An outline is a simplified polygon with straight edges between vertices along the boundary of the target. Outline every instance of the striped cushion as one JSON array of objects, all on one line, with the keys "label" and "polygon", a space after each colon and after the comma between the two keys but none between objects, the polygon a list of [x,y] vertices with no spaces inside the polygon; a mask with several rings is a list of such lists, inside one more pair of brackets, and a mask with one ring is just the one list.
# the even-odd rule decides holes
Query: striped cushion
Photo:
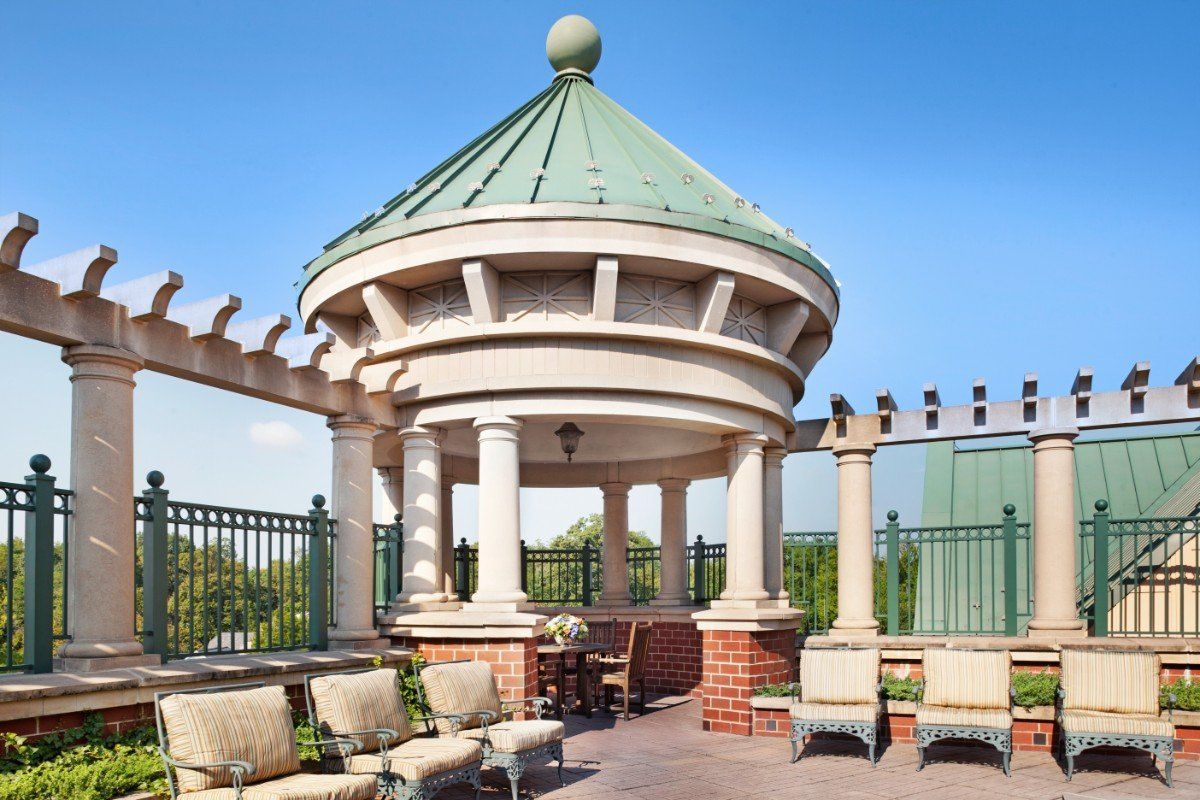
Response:
[{"label": "striped cushion", "polygon": [[335,735],[347,735],[364,743],[362,751],[368,753],[378,750],[381,737],[377,735],[350,733],[364,730],[384,728],[398,731],[401,737],[392,745],[411,739],[413,734],[400,696],[396,669],[378,669],[369,672],[316,677],[309,682],[317,717],[322,726]]},{"label": "striped cushion", "polygon": [[[377,779],[374,775],[321,775],[304,773],[288,776],[243,787],[242,800],[371,800],[376,797]],[[220,788],[181,794],[187,800],[236,800],[236,792],[231,788]]]},{"label": "striped cushion", "polygon": [[[502,753],[517,753],[554,742],[561,742],[566,728],[562,722],[553,720],[528,720],[524,721],[508,721],[487,726],[487,740],[494,751]],[[482,728],[462,732],[463,737],[480,740],[484,738],[484,732]]]},{"label": "striped cushion", "polygon": [[[469,766],[482,760],[482,748],[478,742],[464,739],[452,738],[415,738],[389,751],[388,768],[392,774],[397,775],[407,781],[421,781],[440,773]],[[376,775],[384,771],[381,756],[377,754],[355,755],[350,758],[349,768],[352,773]]]},{"label": "striped cushion", "polygon": [[930,705],[924,703],[917,707],[916,723],[923,726],[942,727],[958,727],[1008,729],[1012,728],[1012,715],[1007,709],[961,708]]},{"label": "striped cushion", "polygon": [[[300,765],[290,707],[282,686],[270,686],[261,688],[193,694],[182,693],[163,697],[160,706],[172,757],[178,761],[197,763],[237,760],[248,762],[256,768],[249,780],[259,781],[300,771]],[[200,769],[176,769],[180,792],[232,786],[232,774],[229,768]]]},{"label": "striped cushion", "polygon": [[1061,727],[1066,733],[1107,734],[1123,734],[1128,735],[1174,737],[1174,726],[1169,722],[1155,715],[1143,714],[1113,714],[1101,712],[1077,710],[1067,710],[1062,713]]},{"label": "striped cushion", "polygon": [[[458,713],[488,709],[498,715],[502,712],[501,702],[490,666],[482,662],[457,662],[428,666],[422,669],[420,675],[428,704],[434,713]],[[480,727],[482,719],[478,714],[467,717],[461,728],[465,730]],[[446,719],[437,719],[435,724],[439,733],[450,734],[453,728],[451,721]]]},{"label": "striped cushion", "polygon": [[1063,648],[1060,658],[1065,709],[1107,712],[1157,715],[1159,708],[1159,682],[1160,662],[1157,654],[1145,652],[1120,652]]},{"label": "striped cushion", "polygon": [[857,649],[804,649],[801,655],[801,690],[804,702],[815,703],[848,704],[872,704],[878,701],[877,687],[880,679],[880,650],[876,648]]},{"label": "striped cushion", "polygon": [[800,702],[792,704],[790,708],[790,717],[797,720],[818,721],[847,721],[872,723],[877,721],[880,708],[878,704],[837,704]]},{"label": "striped cushion", "polygon": [[927,648],[923,654],[923,668],[925,683],[923,702],[935,706],[981,709],[1010,709],[1011,655],[1008,651],[982,651],[941,648]]}]

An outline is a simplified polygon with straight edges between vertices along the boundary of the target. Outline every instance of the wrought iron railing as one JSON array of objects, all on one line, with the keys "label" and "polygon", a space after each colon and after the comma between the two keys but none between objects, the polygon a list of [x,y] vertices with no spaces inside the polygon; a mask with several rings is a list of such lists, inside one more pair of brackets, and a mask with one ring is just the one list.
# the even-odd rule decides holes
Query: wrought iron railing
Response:
[{"label": "wrought iron railing", "polygon": [[42,673],[51,671],[54,639],[66,638],[68,537],[72,495],[71,491],[55,488],[55,478],[47,474],[51,465],[49,458],[38,454],[29,460],[33,471],[24,484],[0,483],[0,567],[3,577],[0,587],[0,612],[3,616],[2,640],[0,644],[0,672],[25,671]]},{"label": "wrought iron railing", "polygon": [[789,594],[791,605],[806,612],[801,621],[802,631],[808,633],[826,633],[837,615],[837,571],[836,532],[820,531],[816,532],[788,532],[784,534],[784,587]]},{"label": "wrought iron railing", "polygon": [[1133,519],[1111,519],[1106,500],[1098,500],[1093,518],[1080,523],[1079,570],[1079,614],[1087,621],[1094,636],[1183,637],[1200,637],[1200,517],[1160,517]]},{"label": "wrought iron railing", "polygon": [[374,605],[377,613],[386,610],[390,603],[401,593],[403,572],[402,563],[403,542],[401,516],[397,514],[392,524],[374,524],[373,529],[374,555]]}]

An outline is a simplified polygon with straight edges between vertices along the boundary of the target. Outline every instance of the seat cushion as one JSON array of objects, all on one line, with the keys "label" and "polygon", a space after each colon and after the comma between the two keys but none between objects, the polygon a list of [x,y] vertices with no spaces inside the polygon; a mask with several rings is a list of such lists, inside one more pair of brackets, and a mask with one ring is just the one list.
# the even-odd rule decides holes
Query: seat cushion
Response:
[{"label": "seat cushion", "polygon": [[[245,786],[242,791],[242,800],[374,800],[377,789],[377,779],[375,775],[349,775],[343,774],[323,775],[306,773],[292,775]],[[237,800],[233,788],[220,788],[180,794],[180,800]]]},{"label": "seat cushion", "polygon": [[[482,662],[457,662],[425,666],[420,674],[426,700],[434,713],[460,713],[469,711],[488,710],[499,716],[502,712],[501,702],[493,674],[489,665]],[[434,721],[439,734],[450,734],[453,727],[450,720],[439,719]],[[480,715],[469,715],[461,726],[462,729],[478,728],[482,722]]]},{"label": "seat cushion", "polygon": [[[446,771],[464,768],[480,761],[482,757],[482,748],[479,742],[464,738],[441,737],[437,738],[414,738],[389,751],[389,770],[407,781],[420,781]],[[352,773],[376,775],[383,771],[382,757],[377,753],[351,756],[349,768]]]},{"label": "seat cushion", "polygon": [[[399,691],[397,669],[378,669],[367,672],[322,676],[311,679],[309,685],[316,714],[321,725],[334,735],[344,735],[363,730],[385,728],[398,731],[401,737],[393,745],[411,739],[413,735]],[[363,752],[378,751],[381,736],[373,734],[354,734],[349,737],[363,742]]]},{"label": "seat cushion", "polygon": [[917,708],[916,719],[917,725],[937,727],[958,727],[1004,729],[1012,729],[1012,714],[1006,709],[961,708],[931,705],[923,703]]},{"label": "seat cushion", "polygon": [[[527,720],[523,721],[510,721],[489,725],[487,729],[487,739],[494,751],[504,753],[517,753],[554,742],[560,742],[564,739],[565,728],[564,723],[554,720]],[[482,740],[484,736],[483,728],[461,732],[463,737]]]},{"label": "seat cushion", "polygon": [[1062,714],[1061,727],[1065,733],[1104,734],[1174,737],[1174,727],[1170,722],[1152,714],[1118,714],[1079,710],[1065,710]]},{"label": "seat cushion", "polygon": [[806,649],[802,651],[800,669],[801,695],[805,703],[847,704],[873,704],[878,702],[878,685],[880,681],[880,651],[876,648],[857,648],[853,649]]},{"label": "seat cushion", "polygon": [[1159,708],[1159,682],[1160,662],[1156,653],[1142,652],[1090,650],[1063,648],[1060,655],[1062,688],[1064,692],[1063,709],[1072,710],[1157,715]]},{"label": "seat cushion", "polygon": [[[162,698],[160,708],[168,739],[170,755],[179,762],[206,763],[235,760],[248,762],[256,768],[251,778],[259,781],[300,771],[300,767],[290,705],[281,686],[202,693],[179,693]],[[229,768],[201,769],[176,769],[179,790],[184,792],[232,786],[232,774]]]},{"label": "seat cushion", "polygon": [[790,718],[795,719],[813,721],[847,721],[872,723],[877,720],[880,708],[878,704],[849,704],[815,703],[802,702],[792,704],[790,708]]},{"label": "seat cushion", "polygon": [[948,648],[927,648],[923,655],[923,669],[925,684],[923,701],[931,705],[969,709],[1009,709],[1011,701],[1009,691],[1011,684],[1011,654],[1006,651],[961,650]]}]

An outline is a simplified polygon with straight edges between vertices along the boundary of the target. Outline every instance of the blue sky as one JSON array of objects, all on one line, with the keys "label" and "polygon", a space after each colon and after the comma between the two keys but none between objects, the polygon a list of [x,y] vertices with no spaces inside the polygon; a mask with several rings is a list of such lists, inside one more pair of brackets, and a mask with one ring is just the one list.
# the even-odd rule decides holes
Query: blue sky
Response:
[{"label": "blue sky", "polygon": [[[945,403],[969,401],[972,378],[986,377],[993,399],[1017,396],[1024,371],[1039,371],[1044,391],[1065,392],[1078,366],[1094,366],[1097,390],[1116,387],[1135,360],[1150,360],[1155,383],[1169,382],[1200,349],[1195,301],[1200,255],[1200,47],[1200,5],[1193,3],[569,3],[19,4],[7,11],[0,141],[0,213],[19,209],[40,218],[42,232],[27,249],[29,263],[99,241],[120,250],[112,281],[171,267],[185,276],[184,300],[229,291],[245,298],[244,316],[294,310],[293,281],[325,242],[543,87],[552,75],[542,49],[547,28],[562,13],[585,13],[605,37],[596,85],[815,247],[843,284],[843,309],[831,351],[813,374],[797,417],[824,416],[834,390],[866,409],[878,387],[889,386],[902,407],[916,406],[923,382],[937,382]],[[143,372],[137,394],[136,460],[139,474],[157,467],[179,499],[296,511],[329,484],[329,445],[323,419]],[[47,452],[67,476],[69,385],[55,348],[0,334],[0,358],[8,373],[0,477],[19,480],[31,452]],[[833,457],[813,453],[788,457],[785,522],[790,529],[830,528],[835,522]],[[907,521],[919,517],[923,449],[886,450],[876,458],[876,516],[896,507]],[[527,493],[523,507],[526,538],[549,538],[584,509],[600,510],[599,491]],[[720,481],[693,487],[689,533],[724,538]],[[634,491],[632,525],[656,535],[659,518],[654,490]],[[464,487],[455,498],[460,533],[474,534],[474,492]]]}]

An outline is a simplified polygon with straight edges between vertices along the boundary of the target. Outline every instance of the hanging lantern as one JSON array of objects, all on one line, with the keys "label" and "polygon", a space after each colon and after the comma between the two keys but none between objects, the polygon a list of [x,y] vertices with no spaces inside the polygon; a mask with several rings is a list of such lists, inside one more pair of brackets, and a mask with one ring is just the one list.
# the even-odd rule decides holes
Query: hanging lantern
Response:
[{"label": "hanging lantern", "polygon": [[559,429],[555,431],[555,435],[559,437],[561,446],[563,451],[567,456],[568,464],[572,459],[572,455],[577,451],[580,439],[585,433],[572,422],[566,422]]}]

